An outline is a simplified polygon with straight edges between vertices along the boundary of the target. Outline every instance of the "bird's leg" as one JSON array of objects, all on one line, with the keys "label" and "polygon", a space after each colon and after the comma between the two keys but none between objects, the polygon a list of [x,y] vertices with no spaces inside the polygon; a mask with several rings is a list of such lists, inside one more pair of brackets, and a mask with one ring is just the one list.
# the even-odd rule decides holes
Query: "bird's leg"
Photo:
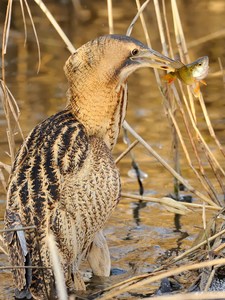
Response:
[{"label": "bird's leg", "polygon": [[107,243],[102,231],[99,231],[95,236],[95,237],[90,247],[90,249],[87,256],[87,259],[94,274],[98,276],[104,276],[108,277],[110,275],[110,271],[111,265],[110,255]]}]

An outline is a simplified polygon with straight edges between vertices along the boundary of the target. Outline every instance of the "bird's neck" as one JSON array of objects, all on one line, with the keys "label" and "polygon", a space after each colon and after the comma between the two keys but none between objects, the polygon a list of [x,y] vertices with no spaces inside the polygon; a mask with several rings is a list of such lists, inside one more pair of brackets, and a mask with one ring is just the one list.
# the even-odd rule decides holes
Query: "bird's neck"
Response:
[{"label": "bird's neck", "polygon": [[107,146],[111,149],[115,146],[119,133],[123,121],[125,117],[127,104],[127,87],[126,82],[119,87],[110,87],[102,89],[97,87],[95,90],[85,89],[77,91],[77,87],[70,87],[68,91],[68,96],[72,111],[75,116],[85,127],[89,136],[97,136],[103,139]]}]

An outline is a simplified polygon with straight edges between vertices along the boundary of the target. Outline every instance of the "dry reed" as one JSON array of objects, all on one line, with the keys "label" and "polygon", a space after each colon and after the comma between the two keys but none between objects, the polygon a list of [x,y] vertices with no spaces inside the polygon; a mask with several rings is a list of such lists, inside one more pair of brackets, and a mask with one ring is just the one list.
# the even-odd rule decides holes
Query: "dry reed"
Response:
[{"label": "dry reed", "polygon": [[188,293],[184,294],[184,293],[175,294],[168,296],[160,296],[148,298],[145,298],[145,300],[208,300],[212,299],[213,300],[220,299],[224,299],[225,295],[223,291],[219,291],[221,292],[204,292]]},{"label": "dry reed", "polygon": [[63,274],[62,266],[61,265],[58,251],[55,240],[53,234],[49,233],[48,236],[48,243],[50,254],[51,259],[51,263],[53,270],[56,284],[57,294],[59,300],[67,300],[68,298],[65,281]]},{"label": "dry reed", "polygon": [[[197,263],[191,264],[187,264],[183,266],[172,269],[168,271],[161,271],[157,272],[160,274],[150,274],[144,277],[142,276],[138,277],[137,275],[135,278],[127,280],[121,283],[116,285],[113,289],[99,297],[96,299],[107,300],[112,299],[118,295],[124,293],[133,289],[137,289],[147,284],[148,284],[164,279],[162,278],[167,278],[178,274],[192,270],[198,270],[202,268],[219,265],[224,265],[225,263],[225,258],[221,258],[223,259],[216,259],[214,260]],[[134,283],[132,282],[135,281]]]}]

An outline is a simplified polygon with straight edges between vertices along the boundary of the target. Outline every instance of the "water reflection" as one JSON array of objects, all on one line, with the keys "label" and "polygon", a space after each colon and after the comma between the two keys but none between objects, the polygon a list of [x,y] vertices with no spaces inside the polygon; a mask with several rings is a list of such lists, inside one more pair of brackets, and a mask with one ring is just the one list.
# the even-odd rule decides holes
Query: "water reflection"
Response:
[{"label": "water reflection", "polygon": [[141,221],[140,212],[141,209],[146,207],[147,203],[141,200],[139,200],[139,201],[135,203],[135,208],[133,210],[133,217],[137,226],[140,226]]},{"label": "water reflection", "polygon": [[[63,66],[69,54],[63,43],[35,3],[29,2],[37,29],[40,42],[42,61],[40,73],[37,75],[37,48],[29,20],[27,20],[28,28],[28,42],[24,48],[24,36],[19,1],[13,1],[13,11],[12,26],[6,59],[6,73],[7,83],[17,100],[21,111],[20,121],[25,136],[39,122],[63,108],[66,103],[65,96],[67,85],[63,70]],[[184,217],[174,216],[158,205],[123,198],[105,228],[110,247],[113,267],[126,271],[125,276],[136,273],[151,271],[157,263],[157,258],[170,251],[177,252],[191,245],[195,235],[198,231],[193,224],[201,226],[201,213],[197,211]],[[134,74],[129,80],[129,102],[127,114],[127,119],[143,138],[148,142],[172,165],[171,132],[163,107],[160,92],[157,87],[152,70],[143,70]],[[99,0],[82,2],[87,15],[82,17],[76,14],[70,1],[50,1],[45,1],[51,11],[76,47],[99,35],[108,33],[108,26],[106,2]],[[224,22],[225,2],[218,0],[208,0],[190,1],[180,0],[179,4],[184,30],[188,43],[196,39],[219,30]],[[119,165],[124,190],[141,194],[152,191],[158,196],[163,196],[173,191],[173,178],[139,145],[135,150],[135,160],[141,170],[150,175],[138,184],[136,180],[128,177],[131,161],[129,157],[124,158]],[[218,137],[221,143],[225,144],[224,95],[224,86],[221,77],[212,77],[207,78],[208,85],[203,90],[205,100]],[[204,55],[208,55],[210,59],[210,72],[218,71],[218,56],[225,63],[224,36],[190,48],[190,56],[192,60]],[[124,33],[136,12],[135,1],[121,1],[113,0],[115,33]],[[161,51],[161,46],[153,6],[151,2],[146,11],[146,20],[148,25],[153,46],[156,50]],[[11,163],[7,153],[8,148],[5,130],[6,124],[2,107],[0,105],[0,141],[1,145],[0,160],[6,163]],[[11,296],[9,288],[11,280],[8,272],[0,274],[0,295]],[[190,179],[190,183],[199,186],[186,164],[186,160],[182,159],[181,163],[184,176]],[[144,42],[143,32],[139,21],[132,35]],[[2,26],[7,1],[0,0],[0,21]],[[121,136],[114,152],[117,157],[125,148]],[[2,225],[5,203],[0,201],[0,228]],[[168,18],[172,29],[170,2],[166,1]],[[200,125],[204,134],[208,134],[200,113]],[[0,255],[0,265],[7,265],[6,256]],[[23,141],[17,133],[16,138],[17,146]],[[1,199],[5,199],[4,191],[0,190]],[[201,108],[196,104],[197,114]]]}]

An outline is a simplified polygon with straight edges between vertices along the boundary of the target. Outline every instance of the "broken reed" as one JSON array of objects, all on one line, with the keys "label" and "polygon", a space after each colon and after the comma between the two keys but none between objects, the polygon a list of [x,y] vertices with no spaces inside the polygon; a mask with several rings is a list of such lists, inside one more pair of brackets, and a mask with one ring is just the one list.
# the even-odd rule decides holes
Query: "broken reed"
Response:
[{"label": "broken reed", "polygon": [[[132,290],[133,289],[137,290],[139,288],[143,287],[143,286],[148,284],[149,285],[154,282],[162,280],[162,279],[177,275],[188,271],[197,270],[208,267],[219,265],[224,265],[225,263],[225,258],[221,258],[223,259],[214,259],[214,260],[197,263],[187,264],[183,266],[174,268],[167,271],[159,271],[155,273],[139,275],[129,279],[114,285],[114,286],[107,289],[106,288],[103,294],[102,292],[102,295],[94,299],[104,300],[108,300],[121,294]],[[160,300],[160,296],[157,297]]]}]

